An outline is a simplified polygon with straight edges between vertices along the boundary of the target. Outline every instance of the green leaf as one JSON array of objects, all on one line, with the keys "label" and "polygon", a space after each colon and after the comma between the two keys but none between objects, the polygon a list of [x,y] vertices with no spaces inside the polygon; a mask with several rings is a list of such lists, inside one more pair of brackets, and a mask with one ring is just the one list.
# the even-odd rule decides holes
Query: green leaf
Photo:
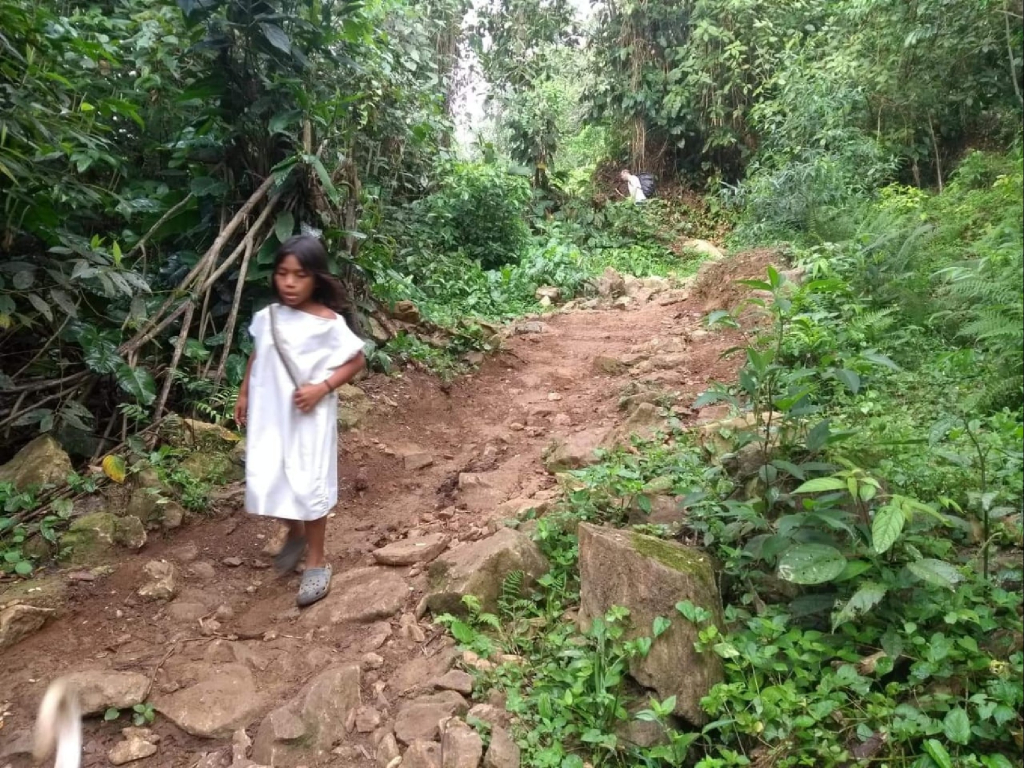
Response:
[{"label": "green leaf", "polygon": [[72,318],[77,317],[77,306],[68,294],[64,291],[60,289],[55,288],[50,290],[50,297],[54,304],[58,306],[62,312]]},{"label": "green leaf", "polygon": [[126,392],[131,395],[141,404],[147,406],[153,403],[156,397],[156,386],[153,378],[149,371],[139,365],[134,368],[122,363],[117,370],[117,377],[118,385]]},{"label": "green leaf", "polygon": [[33,566],[31,562],[27,560],[21,560],[15,564],[15,571],[18,575],[27,576],[33,572]]},{"label": "green leaf", "polygon": [[325,193],[334,205],[340,205],[341,201],[340,194],[333,183],[327,170],[320,159],[314,155],[303,155],[304,162],[305,162],[313,167],[320,181]]},{"label": "green leaf", "polygon": [[814,426],[808,433],[806,444],[807,450],[813,454],[828,444],[830,433],[830,419],[825,419]]},{"label": "green leaf", "polygon": [[191,191],[196,197],[215,196],[224,193],[227,189],[226,185],[221,181],[211,176],[204,176],[193,179],[191,183]]},{"label": "green leaf", "polygon": [[889,550],[899,538],[906,521],[905,514],[899,506],[889,504],[881,507],[876,511],[872,526],[872,544],[875,552],[881,554]]},{"label": "green leaf", "polygon": [[87,367],[94,372],[101,374],[109,374],[113,373],[125,365],[118,353],[116,346],[105,339],[97,338],[86,342],[83,334],[82,342],[85,353],[84,359]]},{"label": "green leaf", "polygon": [[456,621],[451,624],[450,629],[452,635],[459,643],[468,644],[474,641],[478,633],[473,628],[461,621]]},{"label": "green leaf", "polygon": [[49,304],[38,295],[33,293],[30,293],[25,296],[35,309],[49,321],[53,322],[53,314]]},{"label": "green leaf", "polygon": [[832,581],[844,571],[846,566],[846,559],[840,551],[831,545],[808,543],[794,546],[783,554],[778,565],[778,574],[780,578],[798,584],[813,585]]},{"label": "green leaf", "polygon": [[842,609],[833,616],[833,631],[840,625],[868,612],[884,598],[888,590],[887,586],[873,582],[864,582],[846,603]]},{"label": "green leaf", "polygon": [[106,710],[104,714],[104,720],[109,722],[118,719],[120,716],[120,711],[116,708],[111,707]]},{"label": "green leaf", "polygon": [[857,394],[861,386],[861,380],[859,375],[854,371],[847,369],[838,369],[835,373],[837,379],[853,394]]},{"label": "green leaf", "polygon": [[928,739],[921,745],[925,752],[934,762],[938,768],[953,768],[952,758],[941,742],[935,739]]},{"label": "green leaf", "polygon": [[946,715],[943,721],[943,732],[948,739],[956,744],[967,745],[971,736],[970,721],[967,713],[962,707],[958,706],[950,710]]},{"label": "green leaf", "polygon": [[941,560],[930,558],[925,558],[908,564],[907,568],[916,577],[928,583],[952,590],[963,578],[959,571],[951,564]]},{"label": "green leaf", "polygon": [[664,617],[656,616],[653,622],[653,633],[655,638],[659,637],[670,628],[671,624],[670,620]]},{"label": "green leaf", "polygon": [[795,494],[812,493],[819,493],[831,491],[845,490],[847,486],[846,482],[840,478],[832,477],[820,477],[805,482],[792,492]]},{"label": "green leaf", "polygon": [[294,231],[295,222],[293,214],[289,211],[282,211],[278,216],[275,223],[275,234],[279,242],[283,243],[291,237]]},{"label": "green leaf", "polygon": [[275,48],[286,54],[290,54],[292,49],[291,41],[286,33],[278,26],[262,21],[259,25],[267,42]]},{"label": "green leaf", "polygon": [[888,368],[894,371],[899,371],[900,367],[886,355],[872,351],[865,351],[861,353],[861,357],[868,361]]}]

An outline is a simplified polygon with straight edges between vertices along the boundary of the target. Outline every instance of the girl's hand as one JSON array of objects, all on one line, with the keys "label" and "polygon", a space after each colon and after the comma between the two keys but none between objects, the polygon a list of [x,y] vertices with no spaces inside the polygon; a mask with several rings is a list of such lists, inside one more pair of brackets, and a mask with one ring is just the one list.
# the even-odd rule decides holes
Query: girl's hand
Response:
[{"label": "girl's hand", "polygon": [[328,391],[327,387],[322,384],[309,384],[302,387],[297,390],[294,396],[294,403],[301,412],[306,413],[312,411]]},{"label": "girl's hand", "polygon": [[246,393],[240,393],[235,404],[233,417],[235,422],[238,426],[243,427],[246,425],[247,417],[247,404],[248,398]]}]

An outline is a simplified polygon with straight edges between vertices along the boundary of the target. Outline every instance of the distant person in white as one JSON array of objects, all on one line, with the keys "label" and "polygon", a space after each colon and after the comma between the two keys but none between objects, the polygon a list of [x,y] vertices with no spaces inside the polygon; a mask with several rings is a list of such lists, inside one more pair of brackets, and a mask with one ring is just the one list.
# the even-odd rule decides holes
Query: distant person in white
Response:
[{"label": "distant person in white", "polygon": [[623,169],[620,174],[620,178],[627,183],[628,189],[628,195],[635,204],[643,202],[647,199],[643,191],[639,178],[626,169]]}]

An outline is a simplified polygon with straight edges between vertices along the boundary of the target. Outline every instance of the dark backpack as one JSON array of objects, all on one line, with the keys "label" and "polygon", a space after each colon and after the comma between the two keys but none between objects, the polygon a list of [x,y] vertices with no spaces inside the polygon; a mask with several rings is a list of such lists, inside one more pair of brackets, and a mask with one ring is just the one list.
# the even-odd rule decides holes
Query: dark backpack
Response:
[{"label": "dark backpack", "polygon": [[656,187],[655,183],[655,179],[653,175],[649,173],[640,173],[637,177],[640,183],[641,189],[646,198],[650,198],[654,196]]}]

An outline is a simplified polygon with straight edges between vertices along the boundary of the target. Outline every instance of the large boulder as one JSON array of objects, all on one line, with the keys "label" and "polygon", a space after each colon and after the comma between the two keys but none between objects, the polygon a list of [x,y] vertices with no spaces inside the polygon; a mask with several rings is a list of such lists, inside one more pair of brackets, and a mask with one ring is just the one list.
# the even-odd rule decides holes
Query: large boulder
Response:
[{"label": "large boulder", "polygon": [[440,732],[440,723],[445,718],[465,715],[469,706],[460,694],[450,691],[443,692],[418,697],[402,704],[398,711],[395,723],[395,734],[399,742],[410,745],[418,741],[430,741],[436,739]]},{"label": "large boulder", "polygon": [[409,595],[409,587],[399,574],[389,568],[369,567],[351,570],[335,578],[335,585],[328,596],[304,612],[301,622],[309,628],[349,623],[368,623],[383,619],[389,619],[402,609]]},{"label": "large boulder", "polygon": [[713,653],[698,653],[695,649],[699,628],[681,616],[674,606],[682,601],[688,601],[709,612],[719,628],[723,625],[721,603],[711,558],[700,550],[640,534],[581,523],[578,529],[581,596],[579,619],[584,631],[589,628],[595,617],[603,617],[614,605],[629,609],[631,625],[626,637],[651,637],[653,621],[658,617],[670,618],[671,627],[654,641],[649,655],[631,662],[630,673],[641,685],[656,690],[660,698],[676,697],[675,713],[698,725],[706,724],[707,718],[699,702],[723,677],[721,662]]},{"label": "large boulder", "polygon": [[543,459],[545,467],[549,472],[556,473],[568,470],[579,469],[592,465],[599,460],[595,452],[608,439],[609,431],[603,428],[592,428],[555,440],[544,453]]},{"label": "large boulder", "polygon": [[97,511],[80,516],[72,521],[62,540],[62,547],[66,551],[69,564],[75,566],[83,566],[96,564],[109,557],[114,548],[118,522],[117,516],[107,511]]},{"label": "large boulder", "polygon": [[506,729],[501,727],[494,727],[491,732],[491,739],[483,763],[483,768],[520,768],[521,762],[521,756],[520,749]]},{"label": "large boulder", "polygon": [[268,714],[261,723],[254,741],[252,759],[257,763],[268,766],[294,766],[307,762],[314,763],[347,735],[346,724],[360,706],[360,668],[358,664],[344,664],[331,667],[317,675],[313,680],[296,698]]},{"label": "large boulder", "polygon": [[48,484],[63,484],[72,470],[70,458],[57,442],[50,435],[42,435],[26,445],[8,462],[0,467],[0,483],[11,483],[19,491]]},{"label": "large boulder", "polygon": [[682,247],[687,250],[694,251],[713,260],[723,259],[725,254],[716,246],[708,241],[700,239],[690,239],[682,242]]},{"label": "large boulder", "polygon": [[111,708],[120,710],[129,709],[144,702],[149,694],[151,685],[150,677],[144,674],[104,669],[92,669],[78,671],[67,676],[66,680],[78,693],[83,715],[98,715]]},{"label": "large boulder", "polygon": [[237,728],[246,727],[265,703],[257,690],[253,673],[248,666],[235,663],[198,663],[185,668],[182,677],[196,681],[170,694],[158,694],[153,701],[156,710],[188,734],[202,738],[229,738]]},{"label": "large boulder", "polygon": [[480,600],[484,611],[495,612],[504,579],[513,571],[522,571],[527,581],[535,579],[547,572],[549,565],[535,543],[523,534],[508,528],[503,528],[490,537],[451,550],[434,561],[429,567],[429,584],[425,606],[435,614],[466,612],[461,599],[467,595],[473,595]]}]

